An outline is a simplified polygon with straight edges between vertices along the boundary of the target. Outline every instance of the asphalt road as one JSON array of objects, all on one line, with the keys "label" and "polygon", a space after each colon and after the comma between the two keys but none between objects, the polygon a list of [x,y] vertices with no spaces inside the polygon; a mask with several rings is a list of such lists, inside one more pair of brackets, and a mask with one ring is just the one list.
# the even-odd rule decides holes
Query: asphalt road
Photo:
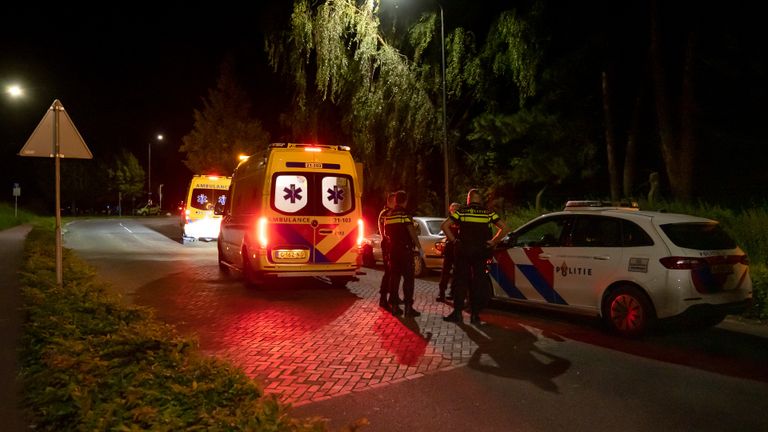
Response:
[{"label": "asphalt road", "polygon": [[668,326],[641,340],[624,340],[605,334],[596,320],[501,306],[482,314],[487,326],[445,324],[440,318],[450,307],[435,301],[437,275],[417,280],[415,307],[424,313],[416,319],[393,318],[376,307],[380,270],[366,268],[358,281],[341,290],[319,280],[281,282],[277,287],[247,288],[240,281],[237,274],[220,274],[216,261],[216,243],[182,244],[175,218],[80,220],[66,226],[65,245],[96,266],[100,275],[127,301],[155,308],[158,318],[175,325],[182,332],[198,336],[203,352],[230,360],[251,376],[262,381],[266,390],[293,404],[293,415],[327,417],[333,430],[359,418],[367,418],[370,431],[526,431],[530,430],[713,431],[768,431],[768,332],[764,327],[729,319],[716,328],[696,332]]}]

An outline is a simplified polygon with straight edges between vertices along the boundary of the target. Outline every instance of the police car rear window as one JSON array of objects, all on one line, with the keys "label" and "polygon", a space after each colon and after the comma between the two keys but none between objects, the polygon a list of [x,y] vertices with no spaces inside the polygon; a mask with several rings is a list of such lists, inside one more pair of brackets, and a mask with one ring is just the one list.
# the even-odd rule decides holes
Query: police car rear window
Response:
[{"label": "police car rear window", "polygon": [[674,244],[683,248],[701,250],[717,250],[732,249],[737,246],[735,242],[722,228],[718,223],[675,223],[673,224],[664,224],[660,225],[661,229]]}]

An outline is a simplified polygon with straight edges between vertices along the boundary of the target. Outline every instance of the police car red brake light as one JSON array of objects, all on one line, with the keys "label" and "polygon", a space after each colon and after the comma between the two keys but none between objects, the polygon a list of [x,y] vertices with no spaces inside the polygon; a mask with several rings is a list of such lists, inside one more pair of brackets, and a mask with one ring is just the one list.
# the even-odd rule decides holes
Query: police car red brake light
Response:
[{"label": "police car red brake light", "polygon": [[704,259],[692,257],[679,257],[671,256],[669,257],[664,257],[659,260],[662,265],[667,269],[684,270],[690,270],[702,267],[706,265],[706,261]]}]

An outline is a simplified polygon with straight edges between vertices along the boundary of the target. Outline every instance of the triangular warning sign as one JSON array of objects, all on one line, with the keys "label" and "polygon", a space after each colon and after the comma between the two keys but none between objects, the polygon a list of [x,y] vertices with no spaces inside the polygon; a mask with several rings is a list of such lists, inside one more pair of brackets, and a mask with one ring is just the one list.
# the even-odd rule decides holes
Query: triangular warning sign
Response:
[{"label": "triangular warning sign", "polygon": [[74,124],[66,112],[61,102],[57,99],[53,103],[19,153],[20,156],[39,157],[55,157],[57,142],[59,149],[58,153],[61,158],[93,159],[93,156]]}]

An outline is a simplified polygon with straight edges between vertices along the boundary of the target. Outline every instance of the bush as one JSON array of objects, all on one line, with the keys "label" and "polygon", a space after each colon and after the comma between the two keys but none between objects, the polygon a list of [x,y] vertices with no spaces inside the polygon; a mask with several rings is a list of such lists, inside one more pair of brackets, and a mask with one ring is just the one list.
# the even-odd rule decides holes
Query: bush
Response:
[{"label": "bush", "polygon": [[136,430],[175,431],[183,430],[324,431],[327,425],[319,419],[293,419],[287,415],[287,406],[264,394],[259,384],[245,376],[243,372],[224,362],[198,353],[195,340],[178,336],[173,328],[154,320],[149,309],[124,305],[117,299],[107,294],[104,286],[95,282],[95,271],[64,250],[64,287],[56,286],[52,230],[35,227],[28,236],[22,280],[27,320],[24,330],[21,360],[25,407],[36,429],[61,431],[72,430]]}]

